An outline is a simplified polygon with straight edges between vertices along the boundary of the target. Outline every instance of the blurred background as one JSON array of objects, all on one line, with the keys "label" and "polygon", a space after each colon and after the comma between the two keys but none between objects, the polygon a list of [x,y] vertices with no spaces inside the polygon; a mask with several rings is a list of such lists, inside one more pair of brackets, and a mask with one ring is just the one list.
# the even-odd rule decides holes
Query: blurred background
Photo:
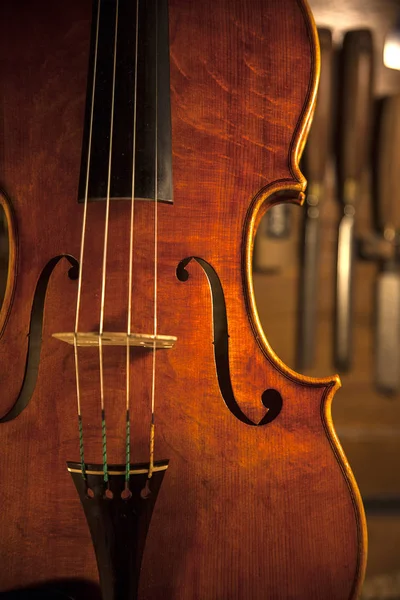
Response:
[{"label": "blurred background", "polygon": [[400,211],[400,0],[310,0],[321,42],[321,82],[314,122],[301,165],[309,183],[305,207],[276,207],[265,216],[258,230],[254,258],[254,285],[261,321],[272,348],[286,364],[305,374],[323,376],[339,372],[343,386],[333,401],[333,419],[340,439],[359,485],[366,509],[369,534],[369,557],[363,599],[400,598]]},{"label": "blurred background", "polygon": [[[369,557],[363,600],[400,599],[400,116],[400,0],[310,0],[321,41],[321,82],[314,122],[304,155],[302,169],[310,183],[304,207],[276,207],[265,216],[259,227],[254,251],[254,285],[259,313],[268,339],[273,349],[286,364],[304,374],[323,376],[339,371],[343,386],[333,402],[333,418],[340,440],[357,479],[366,508],[369,533]],[[0,206],[0,306],[6,283],[8,248],[6,220]]]}]

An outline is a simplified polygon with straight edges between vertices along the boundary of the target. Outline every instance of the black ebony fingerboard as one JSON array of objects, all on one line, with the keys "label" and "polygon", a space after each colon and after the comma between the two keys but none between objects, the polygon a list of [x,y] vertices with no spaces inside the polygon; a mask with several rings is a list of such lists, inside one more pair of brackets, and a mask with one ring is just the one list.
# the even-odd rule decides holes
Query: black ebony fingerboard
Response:
[{"label": "black ebony fingerboard", "polygon": [[[157,175],[157,200],[172,202],[172,170],[168,23],[168,0],[118,0],[94,0],[84,130],[79,188],[79,202],[84,202],[88,175],[88,200],[104,200],[107,196],[109,169],[111,119],[112,111],[114,54],[117,10],[118,14],[115,91],[114,96],[114,117],[112,139],[110,191],[110,198],[131,199],[134,167],[135,198],[155,200]],[[136,129],[133,123],[136,110]],[[136,60],[136,34],[138,51]],[[135,70],[137,82],[135,94]],[[95,90],[93,102],[93,84]]]}]

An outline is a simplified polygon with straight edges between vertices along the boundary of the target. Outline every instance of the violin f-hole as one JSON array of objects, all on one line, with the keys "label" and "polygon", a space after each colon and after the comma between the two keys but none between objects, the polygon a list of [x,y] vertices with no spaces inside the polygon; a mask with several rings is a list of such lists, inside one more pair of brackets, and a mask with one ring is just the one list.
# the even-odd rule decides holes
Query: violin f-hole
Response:
[{"label": "violin f-hole", "polygon": [[214,339],[213,343],[217,377],[221,394],[227,407],[234,416],[243,423],[250,426],[262,426],[271,422],[280,414],[283,404],[282,396],[278,391],[272,388],[265,390],[262,394],[261,400],[267,411],[262,419],[258,423],[251,420],[241,409],[235,397],[231,380],[229,360],[229,342],[228,325],[224,292],[218,275],[210,263],[199,257],[192,256],[184,259],[179,263],[176,272],[177,278],[183,282],[189,280],[189,273],[186,268],[191,260],[195,260],[202,268],[206,275],[210,285],[213,315],[213,331]]},{"label": "violin f-hole", "polygon": [[0,420],[0,424],[14,419],[19,416],[28,405],[35,389],[38,373],[42,340],[42,333],[44,306],[48,284],[52,273],[59,262],[62,258],[66,258],[70,264],[68,271],[69,278],[73,280],[78,278],[79,265],[76,259],[70,255],[60,255],[52,258],[43,269],[36,286],[31,313],[28,348],[25,366],[25,373],[20,392],[14,404],[11,408]]}]

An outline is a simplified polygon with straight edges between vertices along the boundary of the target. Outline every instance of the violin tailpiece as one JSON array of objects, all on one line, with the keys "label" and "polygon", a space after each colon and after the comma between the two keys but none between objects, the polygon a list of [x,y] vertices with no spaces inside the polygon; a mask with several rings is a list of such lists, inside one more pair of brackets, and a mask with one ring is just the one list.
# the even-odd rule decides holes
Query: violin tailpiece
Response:
[{"label": "violin tailpiece", "polygon": [[80,498],[91,534],[98,567],[102,597],[112,600],[120,598],[129,598],[133,600],[137,598],[141,564],[148,531],[153,511],[164,476],[168,466],[168,460],[154,462],[151,480],[148,477],[149,463],[132,464],[129,475],[129,495],[124,494],[126,487],[125,465],[108,465],[108,483],[104,482],[103,465],[86,465],[85,479],[82,475],[80,463],[68,462],[68,468]]}]

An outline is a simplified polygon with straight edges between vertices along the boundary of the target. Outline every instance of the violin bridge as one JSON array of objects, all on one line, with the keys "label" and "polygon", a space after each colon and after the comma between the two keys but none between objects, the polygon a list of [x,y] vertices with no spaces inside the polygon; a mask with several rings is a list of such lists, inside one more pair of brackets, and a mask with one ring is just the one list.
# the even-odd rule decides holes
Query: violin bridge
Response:
[{"label": "violin bridge", "polygon": [[171,349],[177,340],[175,336],[133,333],[129,334],[125,332],[104,332],[101,334],[94,332],[79,332],[75,334],[70,332],[66,333],[55,333],[51,336],[73,346],[76,338],[77,347],[90,346],[90,347],[99,346],[100,337],[104,346],[128,346],[142,347],[150,349]]}]

